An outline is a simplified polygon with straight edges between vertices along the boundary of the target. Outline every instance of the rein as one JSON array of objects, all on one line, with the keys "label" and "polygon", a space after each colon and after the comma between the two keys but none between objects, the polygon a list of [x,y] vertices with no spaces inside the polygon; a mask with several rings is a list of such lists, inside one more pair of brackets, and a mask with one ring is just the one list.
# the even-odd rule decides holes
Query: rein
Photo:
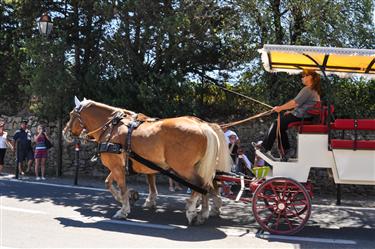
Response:
[{"label": "rein", "polygon": [[263,112],[250,117],[245,119],[228,123],[219,125],[222,128],[227,128],[240,124],[247,122],[251,120],[259,118],[265,116],[269,115],[274,112],[272,111],[274,110],[269,110],[264,112]]},{"label": "rein", "polygon": [[284,148],[282,144],[281,135],[280,125],[281,119],[280,115],[282,114],[278,113],[277,122],[276,138],[278,150],[280,157],[281,158],[283,158],[285,156],[285,152]]}]

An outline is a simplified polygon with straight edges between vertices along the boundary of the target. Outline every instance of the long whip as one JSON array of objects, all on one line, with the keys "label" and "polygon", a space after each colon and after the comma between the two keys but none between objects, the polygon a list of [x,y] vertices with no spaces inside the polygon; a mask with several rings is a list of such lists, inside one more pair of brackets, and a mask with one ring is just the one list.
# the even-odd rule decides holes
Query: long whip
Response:
[{"label": "long whip", "polygon": [[265,103],[258,100],[245,95],[235,91],[228,89],[227,88],[220,85],[217,80],[198,71],[194,71],[202,77],[207,79],[211,81],[215,86],[223,90],[240,96],[253,101],[267,107],[271,109],[274,107]]}]

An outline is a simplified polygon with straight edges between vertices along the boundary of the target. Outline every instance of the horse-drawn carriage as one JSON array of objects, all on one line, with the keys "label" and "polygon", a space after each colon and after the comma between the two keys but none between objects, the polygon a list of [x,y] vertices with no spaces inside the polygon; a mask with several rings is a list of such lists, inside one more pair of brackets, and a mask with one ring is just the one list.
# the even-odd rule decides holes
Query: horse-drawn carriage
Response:
[{"label": "horse-drawn carriage", "polygon": [[[256,220],[263,229],[276,234],[292,234],[301,230],[308,221],[311,211],[312,185],[308,180],[310,168],[324,168],[331,169],[335,183],[342,184],[360,184],[375,185],[375,140],[357,139],[357,130],[375,131],[375,119],[332,119],[333,106],[329,102],[325,105],[321,104],[316,108],[317,123],[300,122],[291,125],[298,127],[298,151],[296,159],[291,159],[286,162],[271,158],[258,149],[255,153],[272,167],[267,176],[257,180],[229,173],[231,164],[227,145],[222,131],[217,125],[204,122],[194,117],[184,117],[160,120],[154,120],[127,110],[111,107],[88,100],[80,101],[76,100],[76,106],[70,115],[71,117],[64,130],[65,137],[69,139],[71,135],[80,135],[85,130],[85,136],[93,138],[99,145],[102,162],[111,172],[106,181],[107,187],[123,207],[116,213],[115,218],[126,218],[130,211],[129,194],[125,182],[125,165],[128,158],[133,162],[133,169],[148,176],[150,193],[145,203],[146,206],[155,206],[156,194],[155,173],[161,172],[180,180],[194,190],[187,203],[186,215],[190,225],[193,221],[200,224],[210,216],[219,214],[221,203],[218,183],[236,183],[241,186],[239,192],[231,197],[237,200],[252,202],[252,210]],[[266,45],[261,50],[264,67],[271,72],[279,72],[299,73],[304,69],[319,69],[323,75],[334,74],[341,77],[355,75],[371,77],[375,78],[375,50],[327,48],[315,47]],[[333,130],[353,130],[354,139],[335,138],[331,136]],[[197,210],[197,201],[202,198],[201,211]],[[209,196],[213,197],[213,207],[209,208]],[[112,181],[116,181],[120,191],[112,186]],[[252,193],[246,197],[242,194],[247,192]],[[171,175],[170,170],[176,173]]]}]

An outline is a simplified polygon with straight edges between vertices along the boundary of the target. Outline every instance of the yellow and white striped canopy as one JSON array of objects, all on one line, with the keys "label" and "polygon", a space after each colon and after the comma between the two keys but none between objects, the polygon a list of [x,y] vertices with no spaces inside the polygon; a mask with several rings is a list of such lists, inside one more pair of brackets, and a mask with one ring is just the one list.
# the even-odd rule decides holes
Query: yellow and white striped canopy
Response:
[{"label": "yellow and white striped canopy", "polygon": [[333,74],[342,77],[349,77],[355,75],[357,75],[375,79],[375,50],[365,49],[340,48],[322,47],[299,46],[277,45],[272,45],[266,44],[263,48],[258,50],[262,55],[262,59],[264,67],[268,72],[287,72],[293,74],[301,73],[302,69],[314,69],[318,71],[325,70],[326,74]]}]

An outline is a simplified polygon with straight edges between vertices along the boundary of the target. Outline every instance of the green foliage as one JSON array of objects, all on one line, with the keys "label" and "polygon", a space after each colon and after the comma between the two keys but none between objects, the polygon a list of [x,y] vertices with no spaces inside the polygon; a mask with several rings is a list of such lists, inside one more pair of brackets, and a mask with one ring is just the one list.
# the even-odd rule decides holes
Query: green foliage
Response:
[{"label": "green foliage", "polygon": [[335,116],[343,118],[375,118],[375,80],[367,81],[363,79],[353,80],[344,80],[335,79],[332,84],[333,102],[335,106]]},{"label": "green foliage", "polygon": [[[0,76],[1,112],[13,113],[26,108],[50,119],[65,116],[72,107],[73,96],[85,97],[153,116],[164,117],[186,115],[196,115],[202,118],[222,122],[244,118],[266,110],[261,105],[224,91],[210,83],[202,74],[219,79],[228,88],[272,105],[277,105],[294,97],[301,87],[301,78],[282,73],[274,74],[264,73],[257,50],[266,43],[340,47],[375,48],[374,4],[372,0],[355,1],[351,0],[331,1],[316,0],[304,1],[291,0],[283,1],[270,0],[200,1],[148,1],[144,0],[116,1],[24,1],[0,1]],[[331,86],[337,115],[344,116],[354,113],[374,118],[374,81],[339,79],[334,78]],[[36,19],[48,9],[53,18],[54,28],[51,36],[47,39],[40,37],[36,28]],[[324,93],[329,92],[328,84],[324,83]]]},{"label": "green foliage", "polygon": [[65,47],[64,43],[59,43],[47,40],[44,37],[40,38],[34,38],[26,41],[25,51],[28,59],[23,63],[22,70],[23,76],[29,80],[29,84],[22,87],[22,90],[31,97],[30,110],[48,119],[55,120],[61,117],[62,113],[66,113],[69,109],[68,101],[71,101],[72,89],[74,80],[68,67],[65,63]]}]

